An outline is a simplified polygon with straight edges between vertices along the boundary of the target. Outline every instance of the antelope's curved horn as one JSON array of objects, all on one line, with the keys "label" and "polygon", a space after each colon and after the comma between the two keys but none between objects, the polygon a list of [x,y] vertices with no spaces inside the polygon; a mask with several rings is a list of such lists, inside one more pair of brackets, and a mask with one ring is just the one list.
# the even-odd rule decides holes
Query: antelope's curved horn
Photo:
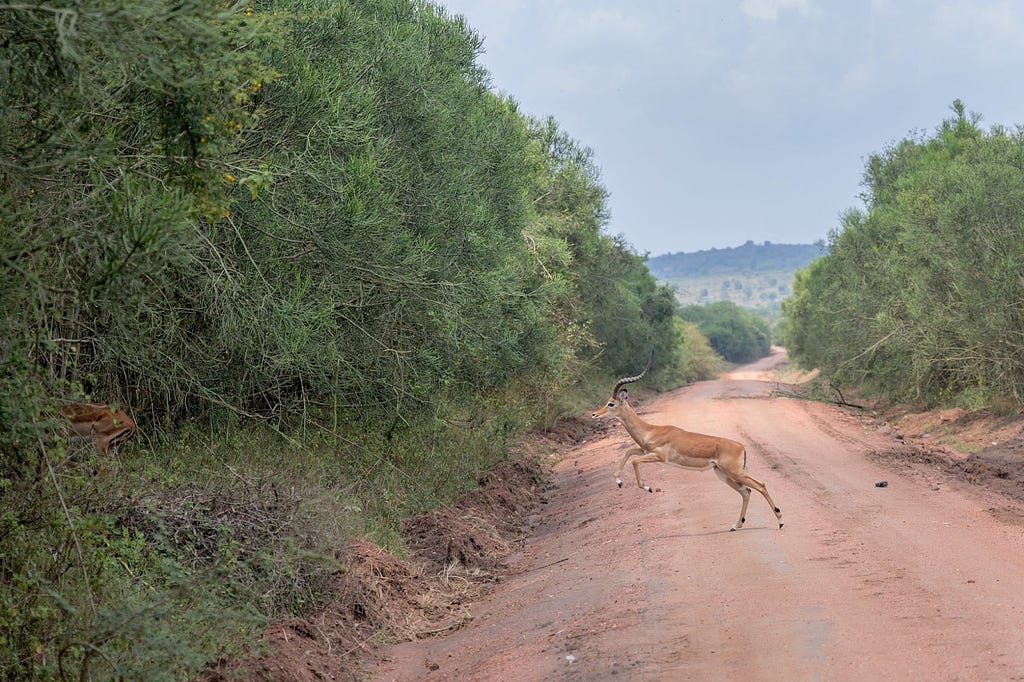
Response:
[{"label": "antelope's curved horn", "polygon": [[650,353],[648,363],[642,372],[638,375],[620,379],[616,384],[611,394],[613,398],[616,397],[619,391],[624,385],[638,381],[649,371],[652,366],[653,360],[653,348]]}]

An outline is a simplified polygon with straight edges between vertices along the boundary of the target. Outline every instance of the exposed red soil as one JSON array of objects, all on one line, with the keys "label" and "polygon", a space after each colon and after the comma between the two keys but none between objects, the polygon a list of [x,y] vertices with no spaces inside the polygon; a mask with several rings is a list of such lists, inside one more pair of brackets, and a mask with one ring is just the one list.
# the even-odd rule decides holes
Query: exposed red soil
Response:
[{"label": "exposed red soil", "polygon": [[526,524],[548,485],[549,473],[535,456],[502,464],[482,478],[479,488],[466,495],[457,505],[433,511],[406,521],[403,529],[412,558],[400,559],[366,540],[353,543],[341,556],[346,568],[336,578],[337,596],[327,608],[304,619],[294,618],[273,624],[264,634],[262,647],[266,652],[241,660],[222,661],[202,679],[208,682],[224,682],[237,679],[283,682],[365,679],[367,661],[377,661],[382,641],[412,641],[439,636],[462,627],[472,620],[471,605],[479,601],[507,573],[506,558],[523,543]]},{"label": "exposed red soil", "polygon": [[[614,467],[630,439],[617,422],[591,432],[583,418],[564,424],[556,442],[537,445],[537,452],[558,451],[548,474],[535,465],[516,464],[494,474],[464,504],[410,521],[405,528],[415,557],[402,562],[365,543],[356,546],[338,603],[316,619],[280,625],[268,635],[268,654],[247,670],[260,679],[486,680],[847,679],[1024,680],[1024,439],[1020,420],[1006,416],[957,414],[879,415],[784,397],[785,353],[777,350],[771,357],[712,382],[694,384],[636,406],[643,419],[741,440],[748,446],[750,474],[766,482],[787,523],[781,531],[761,497],[752,496],[744,530],[730,533],[741,499],[713,475],[648,464],[643,471],[655,494],[613,484]],[[380,645],[381,632],[397,643]]]}]

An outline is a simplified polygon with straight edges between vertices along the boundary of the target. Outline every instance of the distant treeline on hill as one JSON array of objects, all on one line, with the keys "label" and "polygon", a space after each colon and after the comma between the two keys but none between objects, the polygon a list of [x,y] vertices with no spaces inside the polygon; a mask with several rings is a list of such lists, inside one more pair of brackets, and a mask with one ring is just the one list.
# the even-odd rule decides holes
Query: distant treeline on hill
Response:
[{"label": "distant treeline on hill", "polygon": [[766,241],[761,245],[749,240],[741,246],[706,250],[690,253],[671,253],[649,258],[646,263],[653,277],[664,280],[703,275],[733,274],[762,271],[796,270],[805,266],[815,258],[826,252],[823,244],[776,244]]}]

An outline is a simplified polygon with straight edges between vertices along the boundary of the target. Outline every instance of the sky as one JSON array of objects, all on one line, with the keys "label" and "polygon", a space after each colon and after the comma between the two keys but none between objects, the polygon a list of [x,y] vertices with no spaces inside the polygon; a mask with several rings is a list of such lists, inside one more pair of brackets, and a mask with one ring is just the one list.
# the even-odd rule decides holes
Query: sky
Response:
[{"label": "sky", "polygon": [[862,180],[866,159],[905,138],[931,134],[949,116],[955,98],[981,117],[981,127],[1024,125],[1024,2],[999,0],[435,0],[452,14],[461,14],[484,41],[479,61],[491,74],[492,89],[515,100],[524,115],[555,118],[562,130],[592,150],[610,199],[609,234],[622,235],[638,252],[653,255],[737,246],[745,242],[814,243],[841,227],[843,213],[864,206]]}]

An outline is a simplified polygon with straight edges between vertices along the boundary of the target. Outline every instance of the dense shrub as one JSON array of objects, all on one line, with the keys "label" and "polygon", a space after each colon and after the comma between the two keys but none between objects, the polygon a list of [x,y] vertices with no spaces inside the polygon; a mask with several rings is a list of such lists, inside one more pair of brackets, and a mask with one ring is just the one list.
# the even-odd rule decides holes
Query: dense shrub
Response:
[{"label": "dense shrub", "polygon": [[728,361],[738,363],[744,363],[769,355],[771,343],[771,331],[767,321],[729,301],[720,301],[700,306],[696,305],[686,306],[680,311],[683,318],[696,324],[707,338],[712,348]]},{"label": "dense shrub", "polygon": [[[326,598],[337,549],[358,534],[398,548],[398,518],[444,503],[476,481],[480,470],[507,456],[514,435],[565,408],[567,392],[585,375],[634,371],[654,347],[662,378],[689,372],[669,292],[658,287],[629,245],[607,234],[606,196],[591,153],[550,122],[529,120],[508,99],[494,94],[476,60],[481,40],[464,22],[427,3],[404,0],[287,0],[227,6],[202,2],[58,2],[0,9],[0,544],[0,677],[177,679],[241,645],[270,617],[313,607]],[[81,399],[114,403],[129,410],[140,426],[138,442],[119,455],[100,457],[81,441],[66,442],[58,407]]]},{"label": "dense shrub", "polygon": [[829,252],[798,275],[792,298],[783,305],[787,321],[786,344],[802,365],[819,367],[837,382],[869,384],[893,397],[931,402],[965,401],[975,405],[1000,396],[1021,400],[1024,389],[1024,344],[1021,339],[1021,310],[1017,304],[1024,292],[1020,275],[1024,253],[1024,131],[995,127],[986,133],[978,127],[979,115],[967,115],[959,100],[953,104],[953,117],[943,122],[933,135],[906,139],[869,158],[864,175],[866,210],[851,210],[844,216],[842,228],[831,235]]}]

